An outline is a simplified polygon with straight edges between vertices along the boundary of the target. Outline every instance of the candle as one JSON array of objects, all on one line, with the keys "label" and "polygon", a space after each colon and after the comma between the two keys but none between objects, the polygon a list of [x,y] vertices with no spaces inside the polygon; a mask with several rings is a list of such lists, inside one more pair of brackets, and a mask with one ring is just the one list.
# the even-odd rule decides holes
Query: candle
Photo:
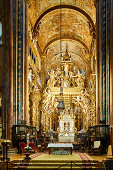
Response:
[{"label": "candle", "polygon": [[27,134],[27,146],[28,148],[29,140],[29,134]]}]

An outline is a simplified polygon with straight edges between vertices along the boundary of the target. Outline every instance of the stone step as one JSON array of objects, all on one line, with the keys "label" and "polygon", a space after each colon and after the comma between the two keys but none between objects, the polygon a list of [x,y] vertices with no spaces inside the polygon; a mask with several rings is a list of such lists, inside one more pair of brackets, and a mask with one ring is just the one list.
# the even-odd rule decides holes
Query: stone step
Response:
[{"label": "stone step", "polygon": [[26,167],[28,168],[26,169],[33,169],[31,170],[38,169],[42,169],[46,170],[51,169],[49,170],[54,169],[59,169],[59,168],[63,170],[66,169],[71,169],[72,166],[72,169],[83,169],[83,168],[87,169],[91,168],[92,169],[99,169],[97,170],[101,169],[101,165],[100,163],[95,161],[95,162],[86,161],[86,163],[84,163],[81,161],[76,161],[71,164],[71,162],[64,161],[60,162],[62,161],[57,162],[57,160],[52,162],[52,160],[47,162],[48,161],[42,160],[31,160],[31,162],[27,164],[23,162],[24,163],[16,163],[15,161],[14,166],[13,170],[14,169],[22,169]]},{"label": "stone step", "polygon": [[[67,170],[65,169],[70,170],[71,168],[71,166],[70,167],[64,166],[66,167],[59,167],[58,169],[58,166],[50,167],[52,166],[35,166],[37,167],[31,166],[26,167],[27,168],[28,170],[32,169],[30,170],[37,170],[35,169],[40,170],[51,170],[56,169]],[[92,166],[88,167],[89,166],[85,167],[84,168],[87,169],[91,169],[94,170],[92,169],[96,170],[95,169],[99,170],[102,168],[98,167],[90,167]],[[25,167],[25,166],[21,167],[15,167],[12,169],[16,169],[14,170],[19,169],[21,170],[25,168]],[[80,167],[76,166],[74,167],[72,167],[73,170],[82,169],[84,169]]]},{"label": "stone step", "polygon": [[8,154],[16,154],[17,153],[17,149],[15,148],[11,149],[8,149]]}]

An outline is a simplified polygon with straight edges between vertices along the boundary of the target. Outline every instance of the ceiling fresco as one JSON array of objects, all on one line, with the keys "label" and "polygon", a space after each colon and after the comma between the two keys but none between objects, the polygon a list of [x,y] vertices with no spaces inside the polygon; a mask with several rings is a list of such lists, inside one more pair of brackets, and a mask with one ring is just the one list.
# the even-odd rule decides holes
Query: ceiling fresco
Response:
[{"label": "ceiling fresco", "polygon": [[[30,23],[31,23],[34,36],[37,41],[39,47],[41,52],[41,56],[43,59],[43,55],[46,64],[45,67],[48,71],[52,68],[56,68],[59,64],[60,58],[60,53],[65,54],[66,47],[67,45],[69,55],[71,55],[71,59],[74,64],[84,69],[88,67],[88,63],[90,60],[91,48],[93,47],[91,46],[94,36],[95,32],[96,16],[96,9],[94,5],[94,0],[62,0],[61,5],[62,3],[62,7],[60,11],[60,0],[27,0],[28,4],[28,16]],[[62,50],[61,52],[60,46],[61,40],[62,42]],[[60,20],[60,16],[61,18],[61,23]]]},{"label": "ceiling fresco", "polygon": [[[37,20],[40,16],[41,15],[47,10],[55,6],[61,5],[60,4],[60,0],[27,0],[29,4],[29,11],[32,18],[32,22],[33,26],[34,26]],[[61,4],[63,5],[67,5],[74,6],[81,9],[87,13],[92,19],[95,25],[96,19],[95,17],[96,11],[94,4],[94,0],[61,0]]]},{"label": "ceiling fresco", "polygon": [[[73,39],[77,39],[80,41],[85,43],[88,49],[90,48],[92,38],[90,35],[89,30],[89,26],[87,18],[79,12],[77,11],[73,11],[69,9],[62,9],[62,18],[61,29],[62,35],[64,38],[68,38],[69,37]],[[49,41],[59,38],[58,39],[60,38],[60,11],[58,10],[56,10],[51,12],[42,18],[39,31],[38,32],[37,38],[41,49],[44,50],[45,45],[49,43]]]}]

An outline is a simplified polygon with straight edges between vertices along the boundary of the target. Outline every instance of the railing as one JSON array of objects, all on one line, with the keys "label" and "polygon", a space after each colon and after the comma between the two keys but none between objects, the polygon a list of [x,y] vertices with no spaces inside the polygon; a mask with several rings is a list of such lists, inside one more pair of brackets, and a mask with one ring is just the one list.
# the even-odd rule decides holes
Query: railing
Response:
[{"label": "railing", "polygon": [[103,160],[102,162],[105,170],[112,170],[113,168],[113,160]]},{"label": "railing", "polygon": [[15,161],[12,161],[0,162],[0,170],[12,170],[16,168],[16,169],[20,169],[27,168],[29,165],[29,161],[23,160],[19,160]]},{"label": "railing", "polygon": [[67,164],[69,168],[70,166],[71,170],[74,168],[79,168],[83,169],[83,168],[87,169],[92,168],[90,169],[94,168],[103,169],[103,166],[101,162],[96,161],[92,160],[94,161],[90,160],[86,160],[82,161],[70,161],[62,165],[61,165],[57,168],[55,169],[59,169],[63,167],[63,166],[67,166]]}]

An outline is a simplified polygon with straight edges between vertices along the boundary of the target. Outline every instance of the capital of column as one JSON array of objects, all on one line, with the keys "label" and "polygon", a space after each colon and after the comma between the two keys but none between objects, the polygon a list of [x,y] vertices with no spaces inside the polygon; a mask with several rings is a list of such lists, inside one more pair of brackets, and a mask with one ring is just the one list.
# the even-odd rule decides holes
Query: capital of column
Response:
[{"label": "capital of column", "polygon": [[97,2],[101,1],[99,0],[94,0],[94,6],[96,7]]}]

